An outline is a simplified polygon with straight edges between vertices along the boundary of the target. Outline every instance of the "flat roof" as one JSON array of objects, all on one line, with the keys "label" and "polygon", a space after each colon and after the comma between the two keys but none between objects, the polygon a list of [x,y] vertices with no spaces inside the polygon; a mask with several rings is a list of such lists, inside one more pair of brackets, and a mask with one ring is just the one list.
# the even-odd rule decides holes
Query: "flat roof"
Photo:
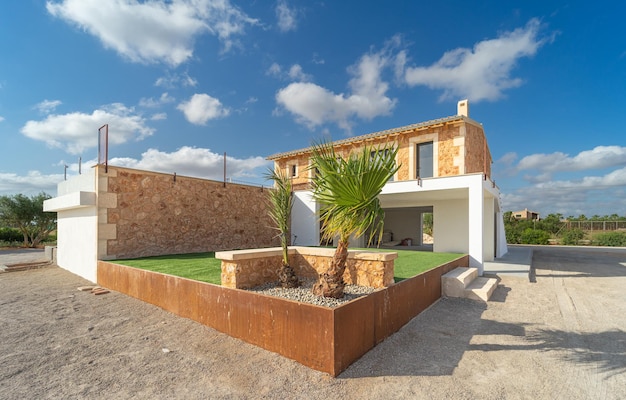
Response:
[{"label": "flat roof", "polygon": [[[451,116],[427,121],[390,129],[339,140],[333,141],[331,142],[334,146],[347,144],[394,134],[410,130],[429,127],[430,126],[448,123],[458,121],[463,121],[482,126],[481,124],[470,118],[462,115],[454,115],[456,116]],[[300,154],[308,153],[311,151],[311,147],[274,154],[265,158],[268,160],[275,160]]]}]

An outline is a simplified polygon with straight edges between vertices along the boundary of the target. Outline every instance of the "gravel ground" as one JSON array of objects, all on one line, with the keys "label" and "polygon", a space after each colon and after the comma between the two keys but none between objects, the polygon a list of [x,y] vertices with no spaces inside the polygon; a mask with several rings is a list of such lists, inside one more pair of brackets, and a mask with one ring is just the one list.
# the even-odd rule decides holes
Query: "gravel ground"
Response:
[{"label": "gravel ground", "polygon": [[553,250],[548,248],[535,251],[536,284],[523,279],[504,277],[489,304],[460,299],[442,299],[365,355],[337,378],[309,369],[297,363],[116,292],[98,296],[75,289],[89,282],[56,267],[0,275],[0,399],[82,398],[149,399],[173,398],[260,399],[404,399],[409,398],[518,399],[626,399],[626,252],[616,253]]},{"label": "gravel ground", "polygon": [[312,286],[316,283],[316,279],[304,279],[300,281],[301,286],[297,288],[282,288],[277,281],[252,288],[248,290],[264,294],[288,299],[331,308],[335,308],[344,303],[351,301],[375,291],[376,289],[370,287],[354,285],[346,285],[344,288],[344,295],[341,299],[329,298],[314,295],[312,292]]}]

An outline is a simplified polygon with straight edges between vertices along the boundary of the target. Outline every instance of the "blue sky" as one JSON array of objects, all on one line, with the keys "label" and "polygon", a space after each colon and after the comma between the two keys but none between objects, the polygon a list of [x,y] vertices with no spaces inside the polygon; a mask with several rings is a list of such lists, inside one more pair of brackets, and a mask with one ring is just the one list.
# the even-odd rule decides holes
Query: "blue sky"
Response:
[{"label": "blue sky", "polygon": [[69,176],[78,174],[78,159],[86,169],[97,160],[97,129],[106,122],[110,128],[110,164],[221,179],[223,152],[228,154],[228,176],[236,181],[259,182],[270,163],[264,159],[270,154],[306,147],[321,137],[346,138],[456,114],[456,101],[469,98],[471,118],[483,123],[494,161],[493,176],[501,190],[504,210],[530,209],[543,214],[626,215],[626,128],[621,120],[626,106],[626,32],[622,16],[626,10],[624,2],[466,1],[430,2],[295,1],[159,0],[144,2],[129,0],[2,1],[0,11],[0,194],[55,192],[67,163]]}]

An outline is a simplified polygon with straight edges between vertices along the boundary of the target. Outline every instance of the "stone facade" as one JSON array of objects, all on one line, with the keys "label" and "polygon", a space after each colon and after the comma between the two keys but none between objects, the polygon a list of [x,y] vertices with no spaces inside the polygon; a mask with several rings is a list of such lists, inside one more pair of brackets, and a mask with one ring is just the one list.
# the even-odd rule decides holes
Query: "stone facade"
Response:
[{"label": "stone facade", "polygon": [[267,188],[255,187],[180,176],[108,166],[108,172],[99,165],[98,180],[99,259],[115,259],[224,250],[239,248],[254,248],[278,245],[272,223],[267,214]]},{"label": "stone facade", "polygon": [[[278,280],[277,272],[281,265],[282,259],[282,251],[281,248],[259,249],[218,252],[215,257],[222,260],[221,283],[224,287],[246,289]],[[394,284],[394,259],[397,258],[397,253],[384,253],[349,250],[349,254],[344,275],[344,283],[379,288],[386,287]],[[334,253],[334,249],[301,247],[292,246],[289,252],[289,261],[297,276],[301,278],[314,278],[327,269]]]},{"label": "stone facade", "polygon": [[[366,135],[362,138],[357,137],[350,141],[339,141],[335,146],[335,150],[338,155],[345,157],[352,152],[359,151],[365,145],[372,147],[394,146],[398,148],[397,161],[399,169],[394,179],[398,181],[415,180],[415,161],[414,146],[418,143],[432,141],[436,152],[434,156],[435,160],[434,177],[446,177],[481,172],[490,178],[492,161],[482,126],[469,118],[459,116],[459,118],[444,122],[434,121],[430,124],[424,124],[408,129],[391,130],[388,134],[385,130],[377,135]],[[310,149],[303,150],[270,157],[275,163],[276,167],[285,171],[293,178],[294,190],[304,190],[309,188],[309,184],[313,171],[309,170]]]}]

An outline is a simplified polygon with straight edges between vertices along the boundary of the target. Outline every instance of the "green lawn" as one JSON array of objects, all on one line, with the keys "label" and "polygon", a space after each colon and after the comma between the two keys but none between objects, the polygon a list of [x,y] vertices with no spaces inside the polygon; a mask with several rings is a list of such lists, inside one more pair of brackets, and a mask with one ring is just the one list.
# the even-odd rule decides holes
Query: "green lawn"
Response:
[{"label": "green lawn", "polygon": [[205,253],[198,253],[158,256],[123,260],[114,260],[115,263],[156,272],[159,272],[191,279],[221,285],[221,260],[215,259],[215,252],[207,252]]},{"label": "green lawn", "polygon": [[[115,263],[148,270],[215,284],[221,284],[221,260],[215,259],[213,251],[206,253],[199,253],[150,257],[124,260],[116,260]],[[449,253],[443,253],[421,252],[406,250],[362,249],[370,251],[393,251],[398,253],[398,257],[395,261],[394,268],[394,277],[396,282],[406,279],[462,256],[461,254]]]},{"label": "green lawn", "polygon": [[394,263],[394,280],[397,282],[412,277],[462,256],[462,254],[452,253],[439,253],[404,250],[365,249],[365,250],[376,251],[381,251],[398,252],[398,257]]}]

